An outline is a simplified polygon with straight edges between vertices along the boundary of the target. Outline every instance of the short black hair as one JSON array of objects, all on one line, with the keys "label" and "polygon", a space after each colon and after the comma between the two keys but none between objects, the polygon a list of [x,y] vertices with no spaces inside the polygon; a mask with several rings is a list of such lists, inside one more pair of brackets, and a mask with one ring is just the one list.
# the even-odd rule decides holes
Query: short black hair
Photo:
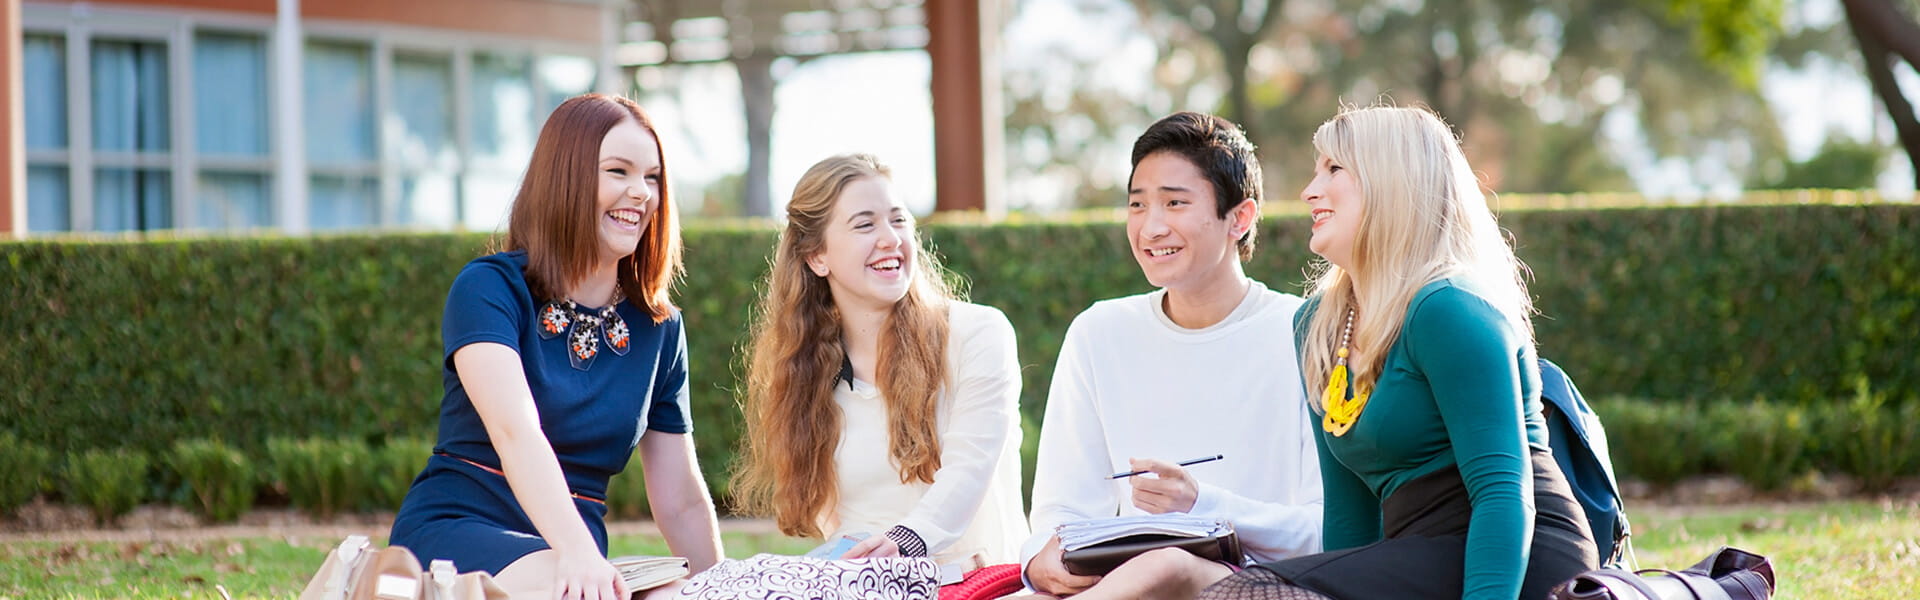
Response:
[{"label": "short black hair", "polygon": [[[1197,112],[1184,111],[1172,114],[1157,121],[1135,140],[1131,155],[1132,168],[1136,169],[1144,158],[1160,152],[1170,152],[1185,159],[1203,172],[1215,190],[1216,215],[1223,220],[1245,199],[1252,199],[1258,204],[1262,198],[1262,174],[1253,145],[1238,126],[1221,117]],[[1253,230],[1249,229],[1236,241],[1241,259],[1250,259],[1254,246]],[[1131,170],[1128,184],[1131,189],[1133,174]]]}]

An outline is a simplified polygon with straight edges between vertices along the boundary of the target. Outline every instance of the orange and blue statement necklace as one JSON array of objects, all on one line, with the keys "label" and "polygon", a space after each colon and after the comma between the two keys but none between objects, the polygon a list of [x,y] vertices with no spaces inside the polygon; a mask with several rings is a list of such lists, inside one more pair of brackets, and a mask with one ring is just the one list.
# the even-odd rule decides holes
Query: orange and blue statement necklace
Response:
[{"label": "orange and blue statement necklace", "polygon": [[604,337],[607,346],[617,355],[624,356],[630,349],[630,331],[616,308],[625,299],[621,295],[596,312],[583,309],[570,299],[556,300],[546,303],[537,314],[538,335],[544,340],[567,334],[569,363],[577,370],[588,370],[599,354],[601,341]]},{"label": "orange and blue statement necklace", "polygon": [[1323,396],[1322,405],[1325,411],[1322,426],[1325,431],[1337,437],[1342,436],[1350,430],[1367,404],[1370,393],[1355,392],[1350,399],[1347,393],[1349,380],[1348,349],[1355,313],[1350,307],[1337,352],[1337,362],[1329,376],[1328,385]]}]

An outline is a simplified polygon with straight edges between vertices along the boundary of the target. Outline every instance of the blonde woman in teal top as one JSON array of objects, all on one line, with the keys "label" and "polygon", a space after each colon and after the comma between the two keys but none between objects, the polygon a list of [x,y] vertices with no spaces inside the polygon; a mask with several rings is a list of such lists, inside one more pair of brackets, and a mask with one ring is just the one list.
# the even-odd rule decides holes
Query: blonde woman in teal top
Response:
[{"label": "blonde woman in teal top", "polygon": [[1530,321],[1532,309],[1521,277],[1522,267],[1501,234],[1455,137],[1441,118],[1422,108],[1372,107],[1345,111],[1321,126],[1313,138],[1318,156],[1313,181],[1300,193],[1313,215],[1311,249],[1322,258],[1312,296],[1296,316],[1296,340],[1316,421],[1313,425],[1325,489],[1324,553],[1251,567],[1209,588],[1200,598],[1332,599],[1405,598],[1504,600],[1544,598],[1552,586],[1597,564],[1597,550],[1583,514],[1548,449]]}]

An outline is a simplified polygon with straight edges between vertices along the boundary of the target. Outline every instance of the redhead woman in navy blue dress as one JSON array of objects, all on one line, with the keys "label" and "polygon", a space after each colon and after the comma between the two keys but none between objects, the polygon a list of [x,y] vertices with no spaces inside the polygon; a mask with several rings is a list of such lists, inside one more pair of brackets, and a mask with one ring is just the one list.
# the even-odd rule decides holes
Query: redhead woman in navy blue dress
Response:
[{"label": "redhead woman in navy blue dress", "polygon": [[411,549],[422,562],[450,558],[460,571],[485,570],[516,598],[625,599],[631,594],[607,559],[606,498],[608,479],[624,469],[632,452],[639,452],[652,512],[673,554],[687,558],[696,573],[714,564],[721,554],[716,514],[696,462],[688,408],[687,349],[682,321],[667,292],[681,266],[677,210],[667,196],[666,169],[655,129],[637,103],[618,96],[584,95],[560,104],[543,127],[510,215],[505,251],[475,259],[460,272],[449,291],[443,319],[443,394],[435,452],[413,484],[394,522],[389,543]]}]

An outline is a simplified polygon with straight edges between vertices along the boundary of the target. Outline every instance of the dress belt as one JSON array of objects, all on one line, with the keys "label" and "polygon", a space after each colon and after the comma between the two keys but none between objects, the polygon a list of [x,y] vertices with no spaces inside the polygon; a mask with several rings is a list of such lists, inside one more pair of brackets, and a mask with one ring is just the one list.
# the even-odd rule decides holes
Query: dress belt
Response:
[{"label": "dress belt", "polygon": [[[451,458],[468,464],[487,472],[504,478],[505,474],[502,470],[491,467],[473,460],[443,452],[436,452],[435,455]],[[604,500],[592,498],[578,493],[574,493],[569,491],[570,496],[576,499],[591,502],[605,506],[606,502]]]}]

